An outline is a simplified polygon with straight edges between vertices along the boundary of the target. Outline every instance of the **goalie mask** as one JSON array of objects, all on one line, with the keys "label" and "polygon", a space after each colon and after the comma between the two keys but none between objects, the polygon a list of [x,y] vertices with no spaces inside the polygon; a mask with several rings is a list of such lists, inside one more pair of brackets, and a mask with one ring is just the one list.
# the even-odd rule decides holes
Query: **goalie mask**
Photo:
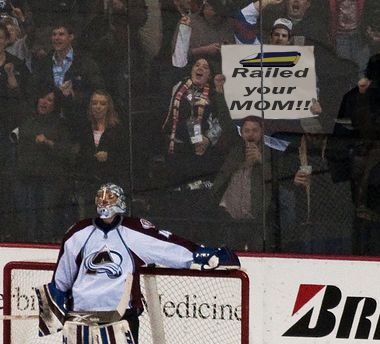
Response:
[{"label": "goalie mask", "polygon": [[111,183],[107,183],[102,185],[97,192],[96,199],[95,197],[95,202],[97,206],[97,213],[101,216],[99,217],[104,219],[113,217],[115,214],[124,213],[126,210],[126,205],[124,192],[121,187]]}]

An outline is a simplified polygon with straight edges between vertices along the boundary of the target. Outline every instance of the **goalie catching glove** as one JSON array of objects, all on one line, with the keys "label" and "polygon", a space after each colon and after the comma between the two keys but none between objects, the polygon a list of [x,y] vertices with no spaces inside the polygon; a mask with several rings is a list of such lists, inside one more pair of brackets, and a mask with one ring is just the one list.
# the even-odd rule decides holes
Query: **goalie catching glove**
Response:
[{"label": "goalie catching glove", "polygon": [[191,269],[204,270],[227,270],[240,269],[240,262],[236,254],[229,249],[225,247],[218,248],[214,249],[214,248],[200,246],[194,253],[193,256],[193,262],[190,267]]}]

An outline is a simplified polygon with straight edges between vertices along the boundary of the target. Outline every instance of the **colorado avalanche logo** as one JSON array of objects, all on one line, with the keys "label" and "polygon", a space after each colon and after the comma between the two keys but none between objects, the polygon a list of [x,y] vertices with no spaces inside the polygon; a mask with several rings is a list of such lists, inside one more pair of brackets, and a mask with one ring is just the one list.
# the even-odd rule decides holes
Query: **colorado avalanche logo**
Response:
[{"label": "colorado avalanche logo", "polygon": [[113,279],[122,276],[122,269],[121,265],[122,261],[122,257],[119,253],[114,251],[110,251],[105,245],[102,249],[97,252],[91,254],[84,259],[84,265],[87,274],[106,273],[108,277]]}]

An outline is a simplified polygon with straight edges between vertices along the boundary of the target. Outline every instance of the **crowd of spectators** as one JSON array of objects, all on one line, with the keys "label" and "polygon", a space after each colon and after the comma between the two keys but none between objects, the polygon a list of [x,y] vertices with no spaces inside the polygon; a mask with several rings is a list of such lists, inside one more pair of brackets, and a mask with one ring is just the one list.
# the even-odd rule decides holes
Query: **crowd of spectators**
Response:
[{"label": "crowd of spectators", "polygon": [[[226,244],[237,250],[341,254],[377,254],[380,250],[373,244],[379,234],[380,216],[377,193],[380,183],[378,152],[380,44],[380,3],[376,0],[264,0],[251,2],[246,0],[110,0],[80,1],[0,0],[0,153],[2,178],[0,204],[3,211],[1,240],[51,242],[60,238],[65,228],[78,218],[92,215],[92,194],[99,183],[113,182],[130,191],[130,213],[137,216],[156,217],[155,222],[174,225],[170,221],[177,221],[179,234],[217,246]],[[319,92],[310,109],[317,121],[267,121],[257,112],[237,124],[232,121],[224,98],[221,59],[221,45],[259,43],[285,45],[313,45]],[[288,147],[282,151],[266,144],[269,135],[278,142],[287,142]],[[159,30],[152,29],[152,18],[159,20]]]}]

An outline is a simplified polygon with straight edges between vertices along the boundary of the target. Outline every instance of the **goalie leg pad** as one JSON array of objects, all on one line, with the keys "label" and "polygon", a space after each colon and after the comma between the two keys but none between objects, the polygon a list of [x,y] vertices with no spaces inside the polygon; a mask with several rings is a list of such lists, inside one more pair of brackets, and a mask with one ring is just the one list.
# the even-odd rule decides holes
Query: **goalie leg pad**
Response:
[{"label": "goalie leg pad", "polygon": [[77,344],[81,343],[98,344],[135,344],[127,321],[123,320],[115,323],[100,325],[85,325],[82,323],[66,321],[63,330],[63,344]]},{"label": "goalie leg pad", "polygon": [[66,306],[68,297],[68,294],[57,289],[53,283],[49,283],[35,289],[37,296],[39,304],[39,335],[40,337],[58,332],[62,329],[65,317],[67,310]]}]

